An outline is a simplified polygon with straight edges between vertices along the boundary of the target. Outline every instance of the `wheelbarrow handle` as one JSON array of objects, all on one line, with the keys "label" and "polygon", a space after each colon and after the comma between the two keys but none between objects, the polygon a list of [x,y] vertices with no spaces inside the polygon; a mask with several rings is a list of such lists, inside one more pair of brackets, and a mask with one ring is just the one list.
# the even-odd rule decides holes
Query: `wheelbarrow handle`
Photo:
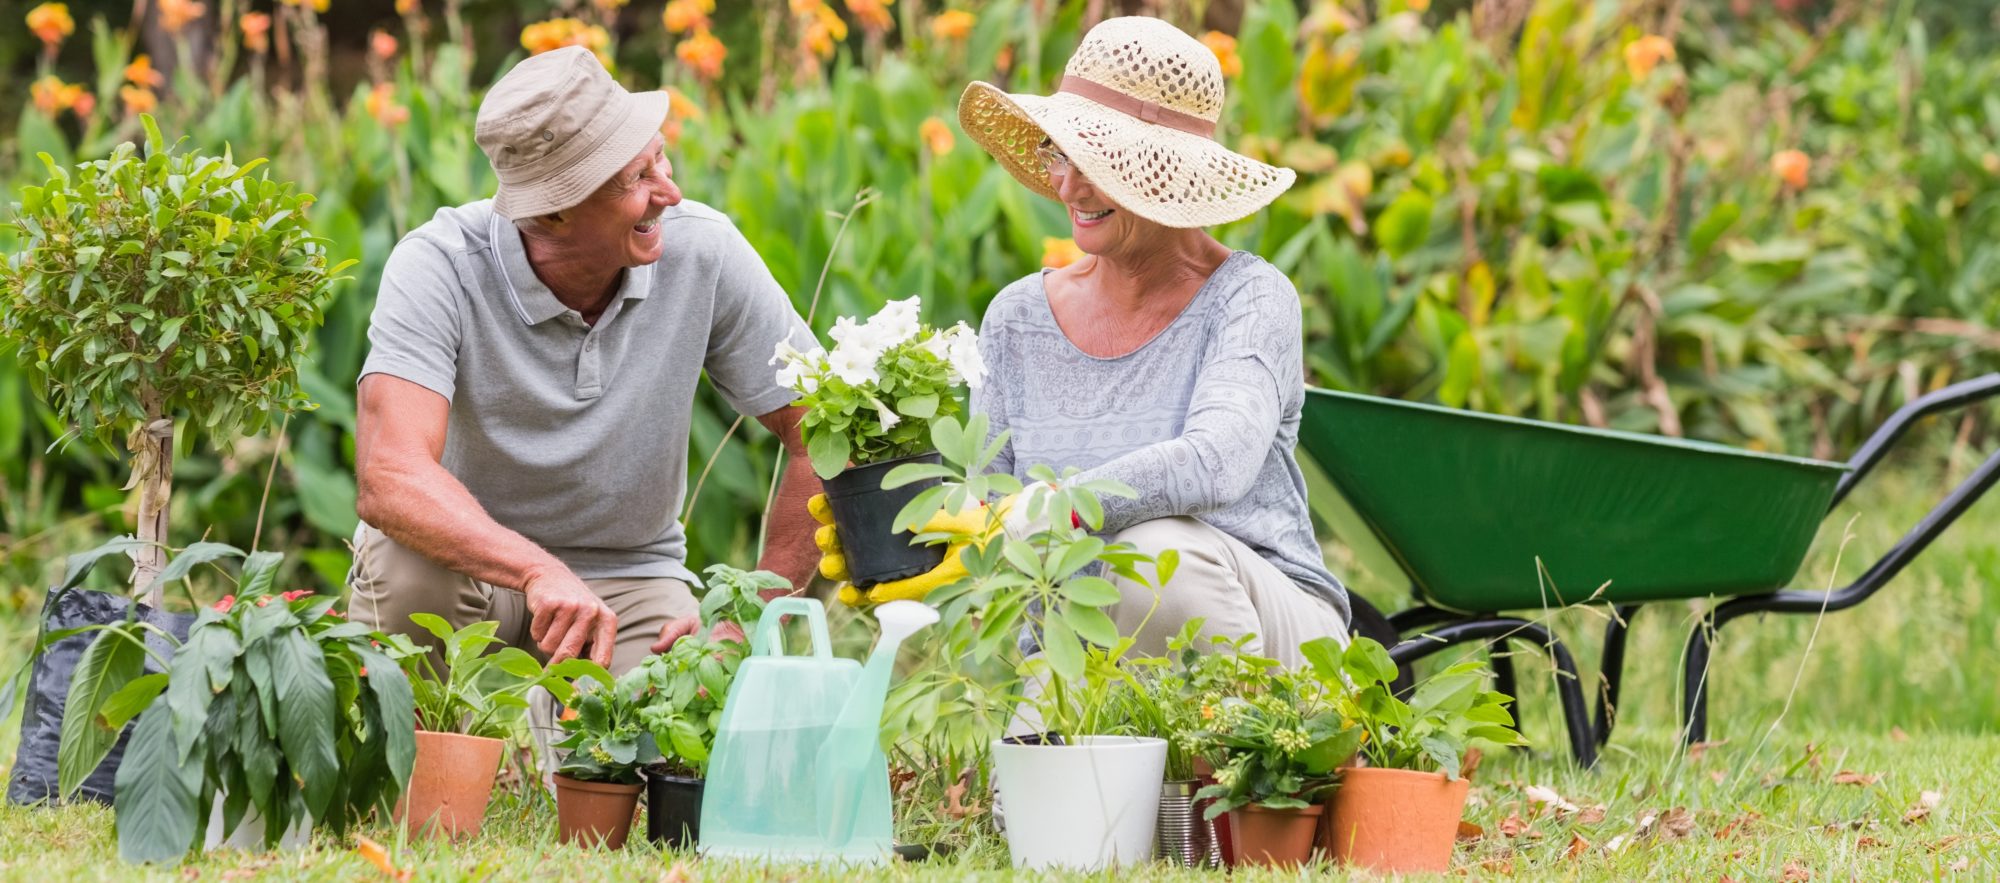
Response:
[{"label": "wheelbarrow handle", "polygon": [[2000,372],[1959,382],[1919,397],[1900,408],[1880,427],[1874,432],[1849,460],[1850,471],[1837,486],[1828,508],[1836,508],[1870,471],[1884,459],[1891,448],[1919,420],[1939,413],[1961,409],[2000,396]]}]

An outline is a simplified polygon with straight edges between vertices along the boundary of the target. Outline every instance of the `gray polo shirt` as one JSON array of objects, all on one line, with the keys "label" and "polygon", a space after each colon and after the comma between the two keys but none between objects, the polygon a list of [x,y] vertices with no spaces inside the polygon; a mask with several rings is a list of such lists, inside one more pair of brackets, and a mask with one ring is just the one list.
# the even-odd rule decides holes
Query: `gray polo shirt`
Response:
[{"label": "gray polo shirt", "polygon": [[695,581],[685,564],[685,536],[678,521],[686,482],[690,413],[703,370],[733,409],[752,417],[786,406],[796,394],[777,384],[769,360],[780,338],[805,349],[813,337],[754,249],[723,214],[691,200],[667,209],[661,221],[665,252],[659,262],[626,271],[616,298],[593,327],[558,300],[531,270],[518,228],[483,201],[441,211],[398,243],[387,262],[369,330],[371,349],[361,373],[394,375],[436,392],[451,402],[442,465],[469,489],[491,517],[549,550],[582,578],[671,577]]}]

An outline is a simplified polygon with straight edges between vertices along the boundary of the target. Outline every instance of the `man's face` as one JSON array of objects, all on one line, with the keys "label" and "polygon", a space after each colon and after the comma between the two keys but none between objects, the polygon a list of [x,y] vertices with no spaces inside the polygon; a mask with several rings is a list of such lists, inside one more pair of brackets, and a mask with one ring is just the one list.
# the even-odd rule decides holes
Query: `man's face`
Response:
[{"label": "man's face", "polygon": [[683,195],[672,178],[672,167],[664,155],[664,138],[656,134],[643,151],[582,202],[567,212],[569,219],[565,236],[576,248],[602,254],[603,260],[628,268],[654,263],[661,257],[664,248],[658,221],[665,208],[679,203]]}]

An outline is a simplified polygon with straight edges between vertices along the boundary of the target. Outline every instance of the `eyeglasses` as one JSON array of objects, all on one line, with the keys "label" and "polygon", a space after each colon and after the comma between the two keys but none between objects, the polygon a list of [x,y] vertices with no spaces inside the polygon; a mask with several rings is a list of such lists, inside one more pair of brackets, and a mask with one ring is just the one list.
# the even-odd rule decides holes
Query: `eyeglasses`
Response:
[{"label": "eyeglasses", "polygon": [[1072,167],[1069,158],[1050,143],[1046,141],[1035,149],[1035,154],[1045,172],[1051,176],[1067,175]]}]

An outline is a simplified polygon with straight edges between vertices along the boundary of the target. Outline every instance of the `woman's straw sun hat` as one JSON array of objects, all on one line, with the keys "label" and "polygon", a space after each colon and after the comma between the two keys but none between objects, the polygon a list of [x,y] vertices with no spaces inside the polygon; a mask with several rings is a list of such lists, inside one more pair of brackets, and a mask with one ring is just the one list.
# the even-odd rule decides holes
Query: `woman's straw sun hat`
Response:
[{"label": "woman's straw sun hat", "polygon": [[1236,220],[1260,210],[1291,186],[1295,173],[1232,152],[1212,138],[1224,99],[1224,80],[1214,52],[1169,23],[1145,16],[1108,19],[1090,30],[1068,62],[1060,88],[1055,95],[1009,94],[986,82],[972,82],[962,95],[958,110],[963,130],[1024,185],[1042,196],[1059,199],[1037,150],[1046,137],[1099,192],[1123,209],[1172,228],[1206,227]]}]

